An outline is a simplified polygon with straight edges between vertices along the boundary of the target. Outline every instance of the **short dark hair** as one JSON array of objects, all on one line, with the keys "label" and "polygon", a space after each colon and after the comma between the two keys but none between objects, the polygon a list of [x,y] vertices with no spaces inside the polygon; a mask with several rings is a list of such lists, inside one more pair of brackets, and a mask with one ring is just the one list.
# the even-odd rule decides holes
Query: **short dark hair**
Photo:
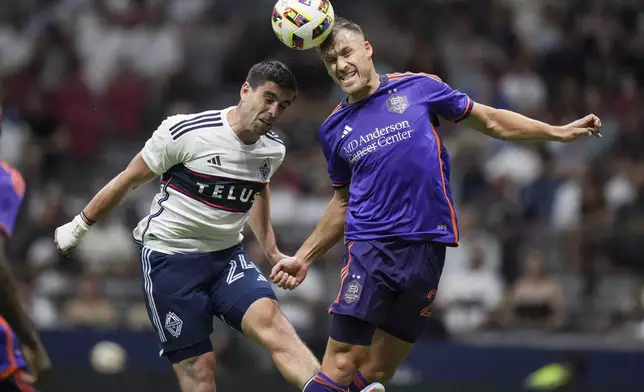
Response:
[{"label": "short dark hair", "polygon": [[356,33],[363,37],[364,37],[364,33],[361,27],[355,22],[349,19],[337,15],[333,25],[332,30],[328,37],[318,46],[318,52],[322,54],[327,52],[332,45],[335,38],[341,30],[348,30],[352,32]]},{"label": "short dark hair", "polygon": [[254,89],[262,85],[267,82],[272,82],[276,84],[281,88],[295,92],[297,94],[298,89],[295,77],[290,69],[283,63],[279,61],[271,60],[269,61],[262,61],[252,66],[248,73],[246,80],[250,85]]}]

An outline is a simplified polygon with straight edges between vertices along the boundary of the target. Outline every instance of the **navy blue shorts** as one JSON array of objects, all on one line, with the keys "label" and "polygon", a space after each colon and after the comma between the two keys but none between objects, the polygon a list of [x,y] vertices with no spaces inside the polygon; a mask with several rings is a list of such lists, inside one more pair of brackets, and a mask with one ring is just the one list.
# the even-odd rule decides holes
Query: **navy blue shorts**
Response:
[{"label": "navy blue shorts", "polygon": [[263,298],[277,299],[273,289],[259,269],[253,262],[240,244],[225,250],[207,253],[181,254],[172,255],[158,252],[145,247],[141,248],[142,283],[148,315],[157,335],[161,348],[160,356],[167,358],[173,363],[211,351],[210,335],[213,331],[213,316],[219,317],[229,325],[240,332],[242,319],[249,307],[257,300]]}]

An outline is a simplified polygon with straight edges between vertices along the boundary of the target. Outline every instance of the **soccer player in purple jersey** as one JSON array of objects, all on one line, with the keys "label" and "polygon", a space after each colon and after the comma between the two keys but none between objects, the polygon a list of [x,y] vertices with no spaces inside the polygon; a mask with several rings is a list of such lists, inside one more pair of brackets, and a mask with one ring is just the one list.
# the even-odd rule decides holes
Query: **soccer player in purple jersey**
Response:
[{"label": "soccer player in purple jersey", "polygon": [[[39,339],[36,329],[19,301],[11,272],[9,266],[5,260],[5,242],[11,236],[17,214],[22,203],[25,187],[23,179],[19,172],[10,166],[6,162],[0,161],[0,391],[17,392],[26,392],[35,391],[31,385],[40,373],[49,369],[51,364],[46,351]],[[24,346],[24,351],[20,346],[21,342]],[[0,124],[2,112],[0,108]]]},{"label": "soccer player in purple jersey", "polygon": [[[384,382],[390,379],[421,333],[432,306],[445,260],[446,246],[458,246],[459,239],[456,214],[449,181],[450,160],[439,134],[439,118],[464,124],[494,138],[512,141],[553,141],[568,142],[583,136],[600,136],[601,121],[592,114],[564,126],[552,126],[509,111],[492,108],[472,101],[467,95],[455,90],[435,76],[415,73],[377,74],[372,59],[373,49],[356,23],[338,17],[329,38],[319,48],[328,73],[347,95],[320,128],[319,134],[335,193],[319,224],[294,257],[282,260],[273,268],[271,279],[281,287],[292,289],[302,282],[311,263],[320,257],[345,236],[346,249],[339,293],[329,310],[333,315],[332,328],[321,370],[305,387],[305,392],[360,390],[371,382]],[[377,383],[373,391],[383,391],[382,386]]]}]

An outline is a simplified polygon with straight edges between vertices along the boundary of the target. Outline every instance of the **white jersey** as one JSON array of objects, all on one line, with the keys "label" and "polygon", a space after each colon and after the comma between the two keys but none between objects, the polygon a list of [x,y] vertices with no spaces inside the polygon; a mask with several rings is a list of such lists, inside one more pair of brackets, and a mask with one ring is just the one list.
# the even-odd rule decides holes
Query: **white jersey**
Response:
[{"label": "white jersey", "polygon": [[240,243],[243,239],[242,231],[256,195],[263,190],[273,174],[285,158],[285,146],[275,134],[269,133],[252,145],[246,145],[238,138],[227,121],[227,114],[233,107],[219,111],[208,111],[196,114],[172,116],[163,121],[141,151],[142,158],[154,173],[162,176],[160,191],[153,200],[149,215],[140,221],[133,233],[135,240],[141,242],[148,248],[165,253],[202,253],[226,249]]}]

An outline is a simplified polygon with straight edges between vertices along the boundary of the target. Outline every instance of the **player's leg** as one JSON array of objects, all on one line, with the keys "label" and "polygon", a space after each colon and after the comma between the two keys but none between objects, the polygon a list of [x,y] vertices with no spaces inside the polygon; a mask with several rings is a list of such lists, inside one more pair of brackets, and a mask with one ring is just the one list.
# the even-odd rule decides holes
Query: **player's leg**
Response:
[{"label": "player's leg", "polygon": [[214,375],[215,358],[214,353],[211,351],[196,356],[192,356],[186,359],[173,363],[173,368],[179,381],[180,388],[182,392],[215,392],[216,390]]},{"label": "player's leg", "polygon": [[143,248],[141,252],[142,282],[146,307],[150,321],[156,333],[161,347],[160,356],[167,358],[172,364],[183,392],[215,392],[214,371],[214,358],[212,346],[209,337],[212,331],[212,316],[210,312],[210,294],[201,289],[212,282],[213,258],[210,254],[168,255]]},{"label": "player's leg", "polygon": [[353,392],[359,392],[372,382],[387,382],[393,377],[399,364],[405,359],[410,351],[413,347],[413,343],[398,338],[378,328],[375,332],[368,357],[364,362],[356,373],[348,391]]},{"label": "player's leg", "polygon": [[293,327],[280,310],[274,291],[266,279],[241,247],[237,252],[231,255],[227,269],[223,272],[213,291],[212,298],[214,313],[218,314],[232,327],[265,347],[269,352],[275,364],[284,377],[290,382],[300,388],[318,371],[320,365],[316,358],[300,339]]},{"label": "player's leg", "polygon": [[273,361],[280,372],[288,381],[299,388],[303,388],[305,384],[320,368],[320,364],[313,354],[299,337],[292,325],[282,313],[277,302],[273,298],[262,297],[255,300],[244,314],[241,324],[242,332],[247,336],[267,349]]},{"label": "player's leg", "polygon": [[[358,242],[349,242],[345,255],[344,267],[341,272],[341,285],[336,299],[329,310],[333,315],[331,332],[320,371],[303,390],[310,392],[346,391],[354,378],[355,374],[368,358],[371,343],[377,326],[385,321],[396,294],[398,283],[395,277],[390,277],[387,270],[393,256],[383,243],[375,241],[362,241]],[[363,390],[383,391],[381,386],[372,387]]]},{"label": "player's leg", "polygon": [[398,366],[406,357],[423,330],[426,322],[426,318],[430,315],[433,302],[444,265],[445,255],[445,245],[428,243],[411,245],[406,255],[400,257],[408,261],[405,264],[409,277],[403,290],[394,303],[385,321],[376,331],[368,358],[363,364],[353,380],[350,391],[360,391],[363,386],[373,382],[385,382],[390,380],[394,375]]}]

